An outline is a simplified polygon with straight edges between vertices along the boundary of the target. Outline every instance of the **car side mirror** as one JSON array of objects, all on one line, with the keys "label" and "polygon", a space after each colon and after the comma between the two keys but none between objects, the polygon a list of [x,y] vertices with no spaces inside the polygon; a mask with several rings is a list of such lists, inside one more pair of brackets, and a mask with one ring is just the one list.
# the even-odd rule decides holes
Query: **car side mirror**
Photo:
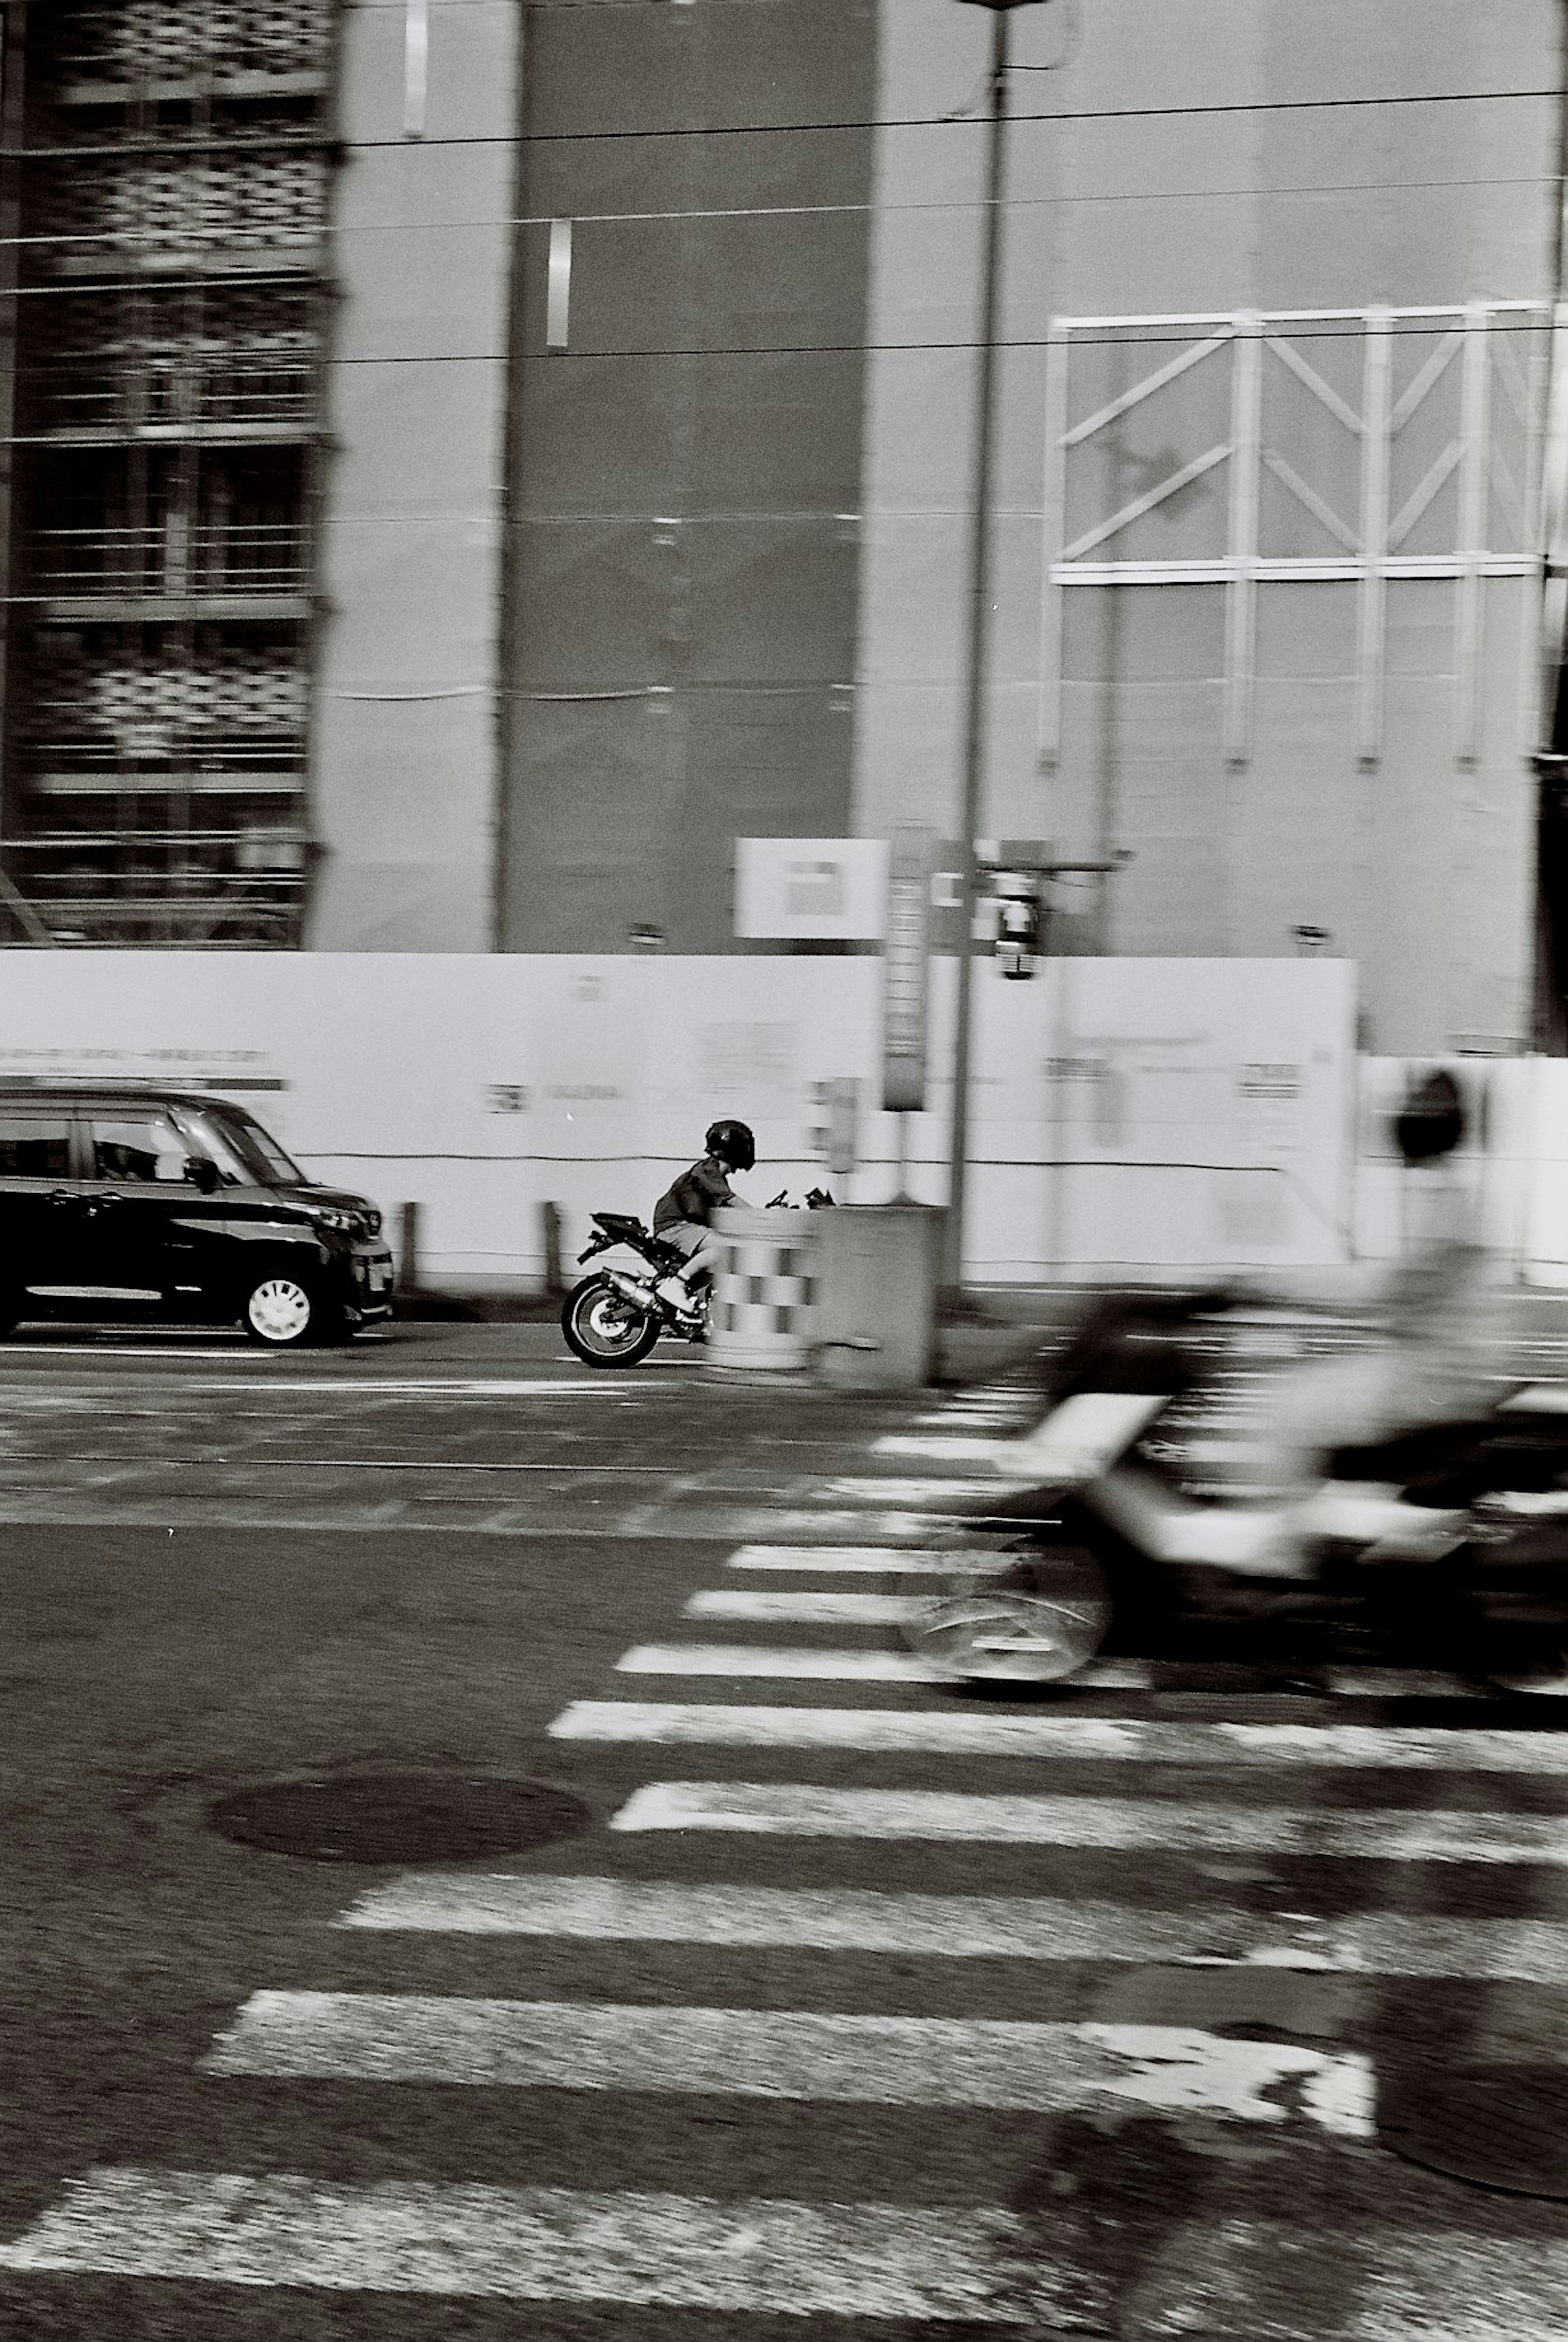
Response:
[{"label": "car side mirror", "polygon": [[215,1192],[220,1185],[221,1176],[217,1166],[208,1157],[192,1156],[186,1158],[184,1176],[205,1196]]}]

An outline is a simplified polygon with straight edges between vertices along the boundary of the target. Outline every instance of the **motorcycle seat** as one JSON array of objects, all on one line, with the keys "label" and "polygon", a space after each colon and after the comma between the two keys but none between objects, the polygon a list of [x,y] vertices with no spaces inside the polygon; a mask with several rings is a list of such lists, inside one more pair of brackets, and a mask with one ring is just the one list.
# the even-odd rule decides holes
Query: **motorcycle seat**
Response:
[{"label": "motorcycle seat", "polygon": [[640,1236],[645,1234],[642,1222],[634,1216],[614,1212],[594,1211],[590,1216],[594,1225],[607,1235],[622,1236],[632,1235]]}]

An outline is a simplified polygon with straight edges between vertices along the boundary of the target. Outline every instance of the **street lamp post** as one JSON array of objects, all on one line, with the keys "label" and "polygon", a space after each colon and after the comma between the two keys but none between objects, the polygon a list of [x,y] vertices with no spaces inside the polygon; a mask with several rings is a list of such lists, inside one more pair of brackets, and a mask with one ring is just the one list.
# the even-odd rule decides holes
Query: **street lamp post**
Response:
[{"label": "street lamp post", "polygon": [[961,5],[985,6],[993,11],[980,335],[977,355],[969,541],[964,771],[960,827],[959,950],[948,1184],[942,1285],[950,1307],[962,1294],[969,1128],[969,1082],[974,981],[974,928],[977,890],[976,832],[979,825],[985,730],[985,699],[990,628],[990,574],[992,476],[995,420],[995,335],[1001,262],[1010,20],[1012,9],[1037,0],[961,0]]}]

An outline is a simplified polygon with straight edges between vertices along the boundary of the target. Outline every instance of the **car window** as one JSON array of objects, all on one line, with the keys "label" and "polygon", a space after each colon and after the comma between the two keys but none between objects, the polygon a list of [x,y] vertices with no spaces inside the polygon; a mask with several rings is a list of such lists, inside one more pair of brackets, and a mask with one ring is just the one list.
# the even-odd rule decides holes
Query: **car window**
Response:
[{"label": "car window", "polygon": [[167,1116],[145,1115],[130,1117],[93,1117],[90,1124],[93,1174],[97,1178],[135,1182],[182,1183],[189,1149]]},{"label": "car window", "polygon": [[230,1107],[218,1118],[228,1141],[261,1185],[302,1184],[305,1176],[283,1148],[255,1118],[237,1108]]},{"label": "car window", "polygon": [[69,1119],[65,1116],[27,1115],[0,1111],[0,1177],[63,1179],[71,1175]]}]

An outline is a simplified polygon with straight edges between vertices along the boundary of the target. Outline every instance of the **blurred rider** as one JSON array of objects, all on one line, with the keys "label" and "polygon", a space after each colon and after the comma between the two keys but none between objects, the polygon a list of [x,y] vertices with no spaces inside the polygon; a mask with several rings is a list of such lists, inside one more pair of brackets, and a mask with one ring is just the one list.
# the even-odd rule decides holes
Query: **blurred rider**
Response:
[{"label": "blurred rider", "polygon": [[722,1246],[709,1227],[713,1213],[722,1206],[744,1202],[730,1186],[730,1173],[750,1171],[755,1165],[755,1142],[751,1128],[738,1120],[722,1119],[710,1126],[704,1136],[705,1155],[679,1176],[654,1206],[653,1233],[685,1256],[684,1267],[659,1279],[654,1290],[685,1319],[698,1315],[694,1287],[714,1276]]},{"label": "blurred rider", "polygon": [[1379,1443],[1484,1413],[1495,1399],[1494,1376],[1503,1328],[1498,1311],[1503,1277],[1483,1236],[1478,1166],[1455,1159],[1467,1128],[1463,1103],[1451,1076],[1440,1069],[1413,1077],[1403,1105],[1393,1117],[1392,1135],[1404,1166],[1403,1208],[1403,1256],[1385,1282],[1355,1348],[1295,1366],[1264,1386],[1239,1481],[1256,1499],[1283,1506],[1280,1557],[1293,1574],[1306,1574],[1310,1566],[1299,1540],[1303,1519],[1335,1448]]}]

